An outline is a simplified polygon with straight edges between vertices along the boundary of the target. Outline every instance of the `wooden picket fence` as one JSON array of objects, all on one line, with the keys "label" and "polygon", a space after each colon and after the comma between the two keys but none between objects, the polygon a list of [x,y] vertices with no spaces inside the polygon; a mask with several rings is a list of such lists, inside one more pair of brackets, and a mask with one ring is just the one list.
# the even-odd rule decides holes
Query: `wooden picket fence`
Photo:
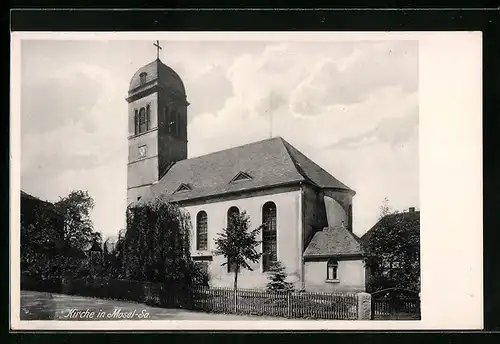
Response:
[{"label": "wooden picket fence", "polygon": [[[68,280],[63,283],[55,284],[51,287],[44,288],[43,291],[101,298],[130,301],[144,303],[152,306],[168,308],[178,308],[217,313],[255,315],[288,318],[344,320],[356,320],[358,316],[358,296],[354,293],[324,293],[302,292],[269,292],[265,290],[239,289],[235,292],[232,288],[202,287],[196,287],[190,290],[162,284],[141,281],[121,280],[96,280],[92,281],[78,280]],[[26,290],[40,290],[26,283],[24,285]],[[43,282],[35,284],[39,286],[44,286]]]},{"label": "wooden picket fence", "polygon": [[263,290],[239,289],[235,291],[229,288],[216,288],[200,287],[194,289],[192,309],[208,312],[271,316],[275,317],[341,320],[356,320],[358,315],[358,302],[357,295],[353,293],[320,293],[302,292],[298,293],[270,292]]}]

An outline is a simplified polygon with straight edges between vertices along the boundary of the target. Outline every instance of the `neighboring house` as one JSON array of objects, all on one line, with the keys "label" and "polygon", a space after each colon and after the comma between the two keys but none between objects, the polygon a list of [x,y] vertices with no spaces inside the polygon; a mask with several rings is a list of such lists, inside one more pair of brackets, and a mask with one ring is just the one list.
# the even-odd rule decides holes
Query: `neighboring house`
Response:
[{"label": "neighboring house", "polygon": [[[400,283],[399,287],[405,287],[411,289],[416,289],[415,285],[419,285],[420,279],[419,261],[420,259],[420,211],[416,211],[414,207],[410,207],[408,211],[384,216],[369,230],[360,238],[362,245],[369,245],[369,241],[375,236],[386,237],[382,240],[389,240],[382,250],[377,258],[372,262],[373,266],[367,268],[367,283],[371,282],[373,285],[369,289],[382,289],[389,285]],[[389,229],[393,233],[399,233],[398,236],[393,235],[388,239],[386,233]],[[405,247],[408,249],[396,249],[396,247]],[[401,276],[405,276],[402,280]]]},{"label": "neighboring house", "polygon": [[100,244],[96,241],[93,241],[91,246],[86,252],[87,256],[90,260],[91,261],[97,261],[101,258],[102,258],[103,253],[103,249]]},{"label": "neighboring house", "polygon": [[[44,201],[21,190],[20,195],[20,214],[21,246],[23,248],[29,247],[38,251],[53,252],[54,254],[55,250],[60,250],[64,248],[64,243],[62,239],[64,225],[62,216],[58,212],[54,204]],[[43,235],[47,236],[44,239]],[[45,239],[50,238],[50,240]]]},{"label": "neighboring house", "polygon": [[[315,264],[305,254],[312,242],[316,243],[324,235],[321,229],[346,224],[346,228],[338,231],[347,238],[355,238],[352,233],[352,200],[355,192],[319,166],[281,137],[277,137],[193,158],[187,158],[187,106],[186,93],[181,78],[171,69],[158,59],[136,71],[132,78],[128,94],[129,114],[127,198],[129,204],[151,200],[161,196],[179,205],[190,214],[193,227],[192,257],[206,268],[210,275],[210,283],[214,286],[232,286],[234,275],[232,265],[220,266],[225,262],[223,257],[214,255],[216,235],[227,225],[227,218],[234,212],[246,211],[250,218],[252,229],[264,224],[260,239],[263,243],[257,248],[263,255],[259,262],[250,264],[253,271],[243,269],[238,278],[238,285],[243,288],[264,288],[268,282],[267,274],[273,262],[279,260],[285,267],[291,281],[297,289],[308,288],[318,289],[318,277],[311,270]],[[333,257],[350,257],[352,264],[340,259],[336,276],[330,276],[338,288],[357,289],[362,288],[363,283],[358,280],[360,266],[358,262],[360,253],[349,240],[345,239],[332,251],[320,251],[327,255],[334,251]],[[335,244],[340,235],[325,234],[329,241],[328,248]],[[326,265],[320,278],[328,279]],[[305,279],[314,278],[310,284]]]},{"label": "neighboring house", "polygon": [[21,190],[20,195],[20,213],[21,229],[26,228],[29,226],[36,226],[39,221],[43,218],[44,220],[47,219],[51,223],[54,228],[60,228],[62,232],[63,225],[61,216],[58,213],[54,205],[48,201],[44,201],[25,192]]}]

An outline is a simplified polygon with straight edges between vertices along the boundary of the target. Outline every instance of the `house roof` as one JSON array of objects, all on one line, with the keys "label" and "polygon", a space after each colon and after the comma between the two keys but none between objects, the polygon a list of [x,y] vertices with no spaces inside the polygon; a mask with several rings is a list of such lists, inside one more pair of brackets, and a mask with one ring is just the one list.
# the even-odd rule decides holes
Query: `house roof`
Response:
[{"label": "house roof", "polygon": [[390,214],[385,216],[381,219],[360,238],[361,242],[366,242],[376,231],[376,230],[382,226],[383,221],[390,220],[391,225],[395,226],[406,225],[409,223],[411,223],[418,228],[420,227],[420,211],[413,211],[408,212],[403,212],[394,214]]},{"label": "house roof", "polygon": [[101,251],[103,250],[101,246],[97,241],[93,241],[89,249],[87,250],[90,251]]},{"label": "house roof", "polygon": [[350,231],[343,226],[338,226],[334,227],[325,227],[322,231],[316,232],[306,249],[304,253],[304,258],[323,257],[336,257],[358,255],[362,255],[361,245],[359,239]]},{"label": "house roof", "polygon": [[41,201],[40,199],[29,194],[21,190],[21,198],[36,200]]},{"label": "house roof", "polygon": [[48,201],[43,200],[39,198],[29,194],[21,190],[20,193],[21,198],[21,202],[26,202],[32,204],[38,204],[42,206],[46,209],[49,209],[57,212],[56,208],[54,204]]},{"label": "house roof", "polygon": [[[276,137],[197,157],[176,162],[166,173],[159,182],[151,186],[147,194],[142,198],[141,202],[164,196],[171,201],[181,201],[248,190],[294,183],[307,182],[322,188],[332,188],[355,192],[316,164],[286,141],[280,137]],[[235,178],[238,174],[244,175],[250,178]],[[179,187],[184,184],[190,186],[179,191]]]}]

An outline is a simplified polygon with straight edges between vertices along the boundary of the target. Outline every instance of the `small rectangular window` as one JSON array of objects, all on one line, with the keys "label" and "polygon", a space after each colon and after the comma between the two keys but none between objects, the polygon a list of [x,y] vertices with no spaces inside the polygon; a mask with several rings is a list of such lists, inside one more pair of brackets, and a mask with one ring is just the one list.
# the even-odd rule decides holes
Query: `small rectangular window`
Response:
[{"label": "small rectangular window", "polygon": [[337,261],[333,260],[329,260],[327,263],[327,280],[334,281],[338,280],[338,265]]},{"label": "small rectangular window", "polygon": [[337,271],[336,267],[330,266],[332,267],[328,267],[328,275],[327,279],[329,280],[333,280],[337,279]]}]

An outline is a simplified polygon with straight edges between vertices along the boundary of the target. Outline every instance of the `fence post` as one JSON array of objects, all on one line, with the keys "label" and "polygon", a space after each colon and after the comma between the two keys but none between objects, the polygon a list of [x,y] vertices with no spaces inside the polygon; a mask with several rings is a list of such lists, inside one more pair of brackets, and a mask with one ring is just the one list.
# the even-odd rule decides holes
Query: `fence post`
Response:
[{"label": "fence post", "polygon": [[291,294],[289,291],[287,294],[287,317],[290,318],[291,318]]},{"label": "fence post", "polygon": [[234,312],[237,313],[237,291],[238,290],[234,289]]},{"label": "fence post", "polygon": [[367,293],[363,292],[357,294],[357,299],[358,304],[357,317],[358,320],[370,320],[371,318],[371,295]]}]

